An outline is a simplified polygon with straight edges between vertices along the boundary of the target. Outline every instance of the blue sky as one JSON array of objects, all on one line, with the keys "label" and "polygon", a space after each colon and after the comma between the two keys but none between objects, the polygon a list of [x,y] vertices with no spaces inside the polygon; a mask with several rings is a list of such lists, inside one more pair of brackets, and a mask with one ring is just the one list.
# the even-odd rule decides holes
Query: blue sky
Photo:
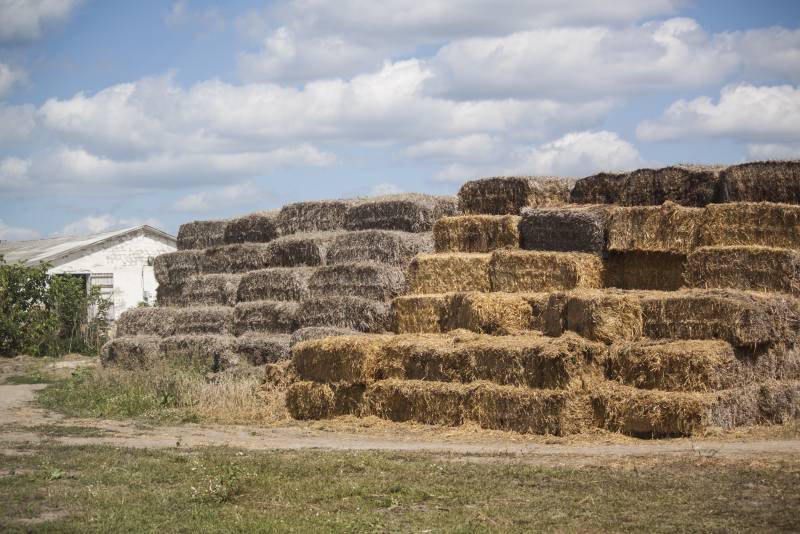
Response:
[{"label": "blue sky", "polygon": [[0,0],[0,239],[26,239],[62,233],[96,232],[146,222],[174,233],[182,222],[276,208],[290,201],[408,191],[454,193],[465,180],[488,175],[521,173],[581,177],[595,172],[683,162],[730,163],[756,159],[800,158],[800,2],[750,1],[620,0],[609,4],[585,0],[389,0],[380,3],[363,0],[209,1]]}]

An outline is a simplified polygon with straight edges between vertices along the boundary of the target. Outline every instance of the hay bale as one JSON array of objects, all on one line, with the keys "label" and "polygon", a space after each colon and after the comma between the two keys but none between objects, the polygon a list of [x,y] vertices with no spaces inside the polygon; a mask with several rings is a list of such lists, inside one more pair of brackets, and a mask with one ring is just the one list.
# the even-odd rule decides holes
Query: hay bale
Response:
[{"label": "hay bale", "polygon": [[379,374],[388,371],[379,367],[380,355],[384,350],[385,343],[391,338],[386,335],[357,335],[332,337],[301,342],[292,348],[292,357],[297,375],[300,379],[327,383],[332,382],[355,383],[365,384],[374,381]]},{"label": "hay bale", "polygon": [[455,198],[416,194],[399,194],[360,200],[346,212],[344,226],[348,231],[373,229],[394,230],[409,232],[430,232],[435,221],[442,217],[457,214],[457,203]]},{"label": "hay bale", "polygon": [[532,250],[574,252],[583,252],[596,254],[601,256],[605,253],[606,239],[606,224],[609,208],[601,206],[567,206],[556,208],[524,208],[519,228],[521,249]]},{"label": "hay bale", "polygon": [[411,421],[433,425],[458,426],[469,420],[469,411],[470,395],[474,386],[455,383],[401,380],[386,380],[370,384],[363,398],[365,413],[397,422]]},{"label": "hay bale", "polygon": [[488,254],[468,253],[452,253],[448,254],[420,254],[411,262],[408,272],[408,278],[409,292],[419,294],[443,293],[461,291],[491,291],[491,284],[489,273],[489,267],[492,256]]},{"label": "hay bale", "polygon": [[116,366],[127,369],[133,369],[147,367],[155,360],[160,358],[160,338],[156,336],[128,336],[114,338],[101,347],[100,361],[103,366]]},{"label": "hay bale", "polygon": [[237,299],[241,302],[259,300],[275,300],[298,301],[308,296],[308,286],[309,280],[314,272],[314,268],[296,267],[291,268],[277,267],[248,272],[243,276],[238,290]]},{"label": "hay bale", "polygon": [[224,245],[226,228],[228,224],[228,220],[211,220],[207,221],[195,221],[183,224],[180,226],[177,237],[177,245],[179,250],[196,249],[203,249],[216,246]]},{"label": "hay bale", "polygon": [[292,333],[290,341],[290,347],[293,347],[297,344],[306,341],[339,336],[364,335],[355,330],[346,328],[332,327],[322,326],[324,327],[307,327],[298,329]]},{"label": "hay bale", "polygon": [[780,294],[769,294],[731,290],[706,290],[693,289],[674,292],[653,292],[640,295],[644,325],[643,335],[656,339],[719,339],[727,341],[735,346],[754,346],[771,343],[796,342],[800,333],[800,300]]},{"label": "hay bale", "polygon": [[[450,300],[450,312],[445,314],[444,331],[460,329],[464,329],[479,333],[498,335],[507,335],[528,330],[542,330],[544,309],[549,295],[544,293],[536,294],[504,293],[499,292],[489,293],[468,292],[455,294]],[[539,302],[538,306],[531,305]]]},{"label": "hay bale", "polygon": [[289,334],[298,327],[298,315],[300,307],[299,303],[291,301],[261,300],[261,301],[239,302],[234,309],[234,333],[238,336],[247,332],[262,333],[284,333]]},{"label": "hay bale", "polygon": [[361,297],[367,299],[388,302],[394,297],[405,292],[406,286],[405,276],[403,270],[396,266],[371,262],[322,266],[316,269],[308,281],[309,295],[317,297],[323,297],[344,295]]},{"label": "hay bale", "polygon": [[447,321],[449,316],[452,294],[429,294],[400,296],[391,301],[391,317],[392,331],[398,334],[421,333],[439,333],[447,330]]},{"label": "hay bale", "polygon": [[613,173],[603,172],[588,177],[577,180],[570,193],[569,202],[575,204],[613,204],[620,205],[624,204],[626,186],[628,173]]},{"label": "hay bale", "polygon": [[290,235],[279,238],[268,244],[269,266],[276,267],[298,267],[305,266],[312,267],[325,264],[329,247],[342,232],[318,232]]},{"label": "hay bale", "polygon": [[520,239],[518,226],[521,218],[515,215],[465,215],[463,216],[445,217],[436,221],[433,230],[436,252],[490,252],[496,249],[507,247],[518,248]]},{"label": "hay bale", "polygon": [[203,251],[193,250],[184,250],[161,254],[154,259],[154,275],[159,285],[168,286],[173,288],[182,286],[189,277],[201,273],[200,267],[201,259],[204,255]]},{"label": "hay bale", "polygon": [[354,205],[355,200],[324,200],[322,201],[314,201],[293,203],[283,206],[277,216],[276,221],[280,234],[284,236],[297,233],[310,233],[344,229],[345,216],[350,207]]},{"label": "hay bale", "polygon": [[385,230],[362,230],[364,231],[347,232],[336,237],[333,241],[327,253],[327,264],[336,264],[366,262],[375,262],[405,266],[419,253],[428,253],[433,252],[433,235],[427,232],[415,233]]},{"label": "hay bale", "polygon": [[594,288],[602,286],[602,262],[596,255],[585,253],[533,251],[498,250],[492,253],[489,270],[492,291],[512,292],[545,292],[581,288]]},{"label": "hay bale", "polygon": [[705,209],[697,208],[686,208],[670,202],[660,206],[628,207],[611,209],[608,221],[608,250],[613,251],[665,252],[679,254],[689,254],[697,245],[699,228],[704,224]]},{"label": "hay bale", "polygon": [[338,384],[322,384],[304,381],[299,381],[291,384],[286,393],[286,406],[291,416],[296,419],[324,419],[349,414],[360,414],[361,400],[364,393],[364,387],[360,385]]},{"label": "hay bale", "polygon": [[706,208],[703,218],[703,225],[698,234],[698,246],[763,246],[794,249],[800,249],[800,206],[784,204],[756,203],[727,204],[711,205]]},{"label": "hay bale", "polygon": [[734,246],[732,247],[701,247],[688,256],[685,273],[686,284],[690,287],[709,288],[729,288],[749,290],[782,292],[800,295],[800,251],[766,247]]},{"label": "hay bale", "polygon": [[183,301],[182,293],[183,289],[183,285],[172,286],[159,284],[156,289],[156,305],[159,307],[172,307],[182,305]]},{"label": "hay bale", "polygon": [[277,218],[277,212],[272,211],[268,212],[264,211],[251,214],[229,220],[224,232],[224,244],[233,244],[249,242],[258,242],[262,243],[271,241],[278,237]]},{"label": "hay bale", "polygon": [[186,362],[203,370],[216,372],[237,366],[240,362],[238,357],[232,350],[233,337],[221,335],[190,335],[177,335],[163,338],[160,343],[160,351],[163,358],[173,361],[177,360]]},{"label": "hay bale", "polygon": [[233,339],[232,350],[239,358],[248,362],[252,365],[260,365],[278,362],[290,358],[290,336],[286,334],[264,335],[250,333]]},{"label": "hay bale", "polygon": [[627,174],[624,197],[624,205],[632,206],[660,205],[667,201],[686,206],[704,207],[714,201],[715,194],[723,167],[719,166],[685,165],[677,165],[656,169],[639,169]]},{"label": "hay bale", "polygon": [[174,330],[175,334],[182,334],[186,335],[191,334],[233,334],[233,308],[228,306],[195,306],[197,307],[177,308],[172,308],[172,312],[174,324]]},{"label": "hay bale", "polygon": [[200,256],[198,261],[201,272],[205,274],[234,273],[244,273],[248,271],[270,267],[272,263],[269,244],[261,243],[242,243],[209,248]]},{"label": "hay bale", "polygon": [[565,327],[588,339],[608,344],[628,340],[633,341],[641,338],[643,329],[642,310],[639,300],[635,295],[629,295],[599,291],[575,291],[568,294],[563,310]]},{"label": "hay bale", "polygon": [[763,161],[746,163],[728,167],[722,174],[716,202],[766,202],[796,204],[800,204],[800,161]]},{"label": "hay bale", "polygon": [[684,272],[686,260],[686,255],[663,252],[647,252],[629,251],[627,252],[610,252],[604,260],[603,285],[606,287],[624,289],[674,291],[684,286]]},{"label": "hay bale", "polygon": [[499,215],[519,215],[522,208],[530,206],[553,206],[568,203],[572,181],[556,177],[494,177],[465,182],[458,193],[458,202],[460,210],[465,214],[472,215],[476,214]]},{"label": "hay bale", "polygon": [[299,322],[298,327],[329,326],[352,329],[357,331],[377,333],[387,331],[390,325],[390,309],[388,304],[355,296],[329,296],[327,297],[310,297],[302,301],[297,317]]},{"label": "hay bale", "polygon": [[177,312],[177,308],[147,307],[139,307],[129,309],[122,313],[116,322],[117,330],[117,337],[129,336],[152,335],[161,337],[172,335],[175,331],[175,317]]},{"label": "hay bale", "polygon": [[189,278],[182,288],[179,303],[184,306],[213,305],[231,306],[235,305],[237,298],[237,293],[242,276],[233,274],[211,274],[207,275],[196,275]]}]

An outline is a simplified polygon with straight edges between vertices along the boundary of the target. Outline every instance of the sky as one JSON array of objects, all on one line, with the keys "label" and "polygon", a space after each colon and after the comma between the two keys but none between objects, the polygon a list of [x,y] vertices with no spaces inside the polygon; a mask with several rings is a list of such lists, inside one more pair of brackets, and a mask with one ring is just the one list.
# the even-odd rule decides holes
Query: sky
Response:
[{"label": "sky", "polygon": [[582,177],[596,172],[683,163],[736,163],[753,159],[800,159],[800,1],[583,0],[350,0],[202,1],[0,0],[0,240],[32,239],[60,234],[94,233],[146,223],[174,234],[183,222],[278,208],[292,201],[410,192],[453,195],[464,181],[486,176],[519,174]]}]

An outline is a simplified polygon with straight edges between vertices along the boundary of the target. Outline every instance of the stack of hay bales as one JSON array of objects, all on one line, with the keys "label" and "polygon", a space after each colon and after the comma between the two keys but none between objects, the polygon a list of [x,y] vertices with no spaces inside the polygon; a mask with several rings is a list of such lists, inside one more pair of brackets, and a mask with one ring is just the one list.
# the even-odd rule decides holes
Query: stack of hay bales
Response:
[{"label": "stack of hay bales", "polygon": [[178,237],[178,251],[157,257],[154,268],[159,285],[157,307],[128,310],[119,320],[117,337],[103,348],[103,363],[138,367],[158,358],[188,358],[216,371],[242,362],[257,365],[288,359],[292,343],[333,334],[386,331],[389,326],[390,299],[406,291],[406,265],[418,254],[433,251],[432,226],[437,219],[457,214],[456,198],[412,194],[348,200],[303,202],[287,205],[277,212],[263,212],[233,219],[191,222],[181,226]]}]

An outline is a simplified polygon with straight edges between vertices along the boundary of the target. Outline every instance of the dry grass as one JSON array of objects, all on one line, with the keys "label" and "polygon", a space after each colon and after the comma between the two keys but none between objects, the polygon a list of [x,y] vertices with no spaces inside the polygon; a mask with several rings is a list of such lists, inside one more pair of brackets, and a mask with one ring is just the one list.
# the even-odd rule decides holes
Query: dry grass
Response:
[{"label": "dry grass", "polygon": [[602,287],[602,262],[596,255],[584,253],[531,251],[498,250],[491,255],[490,271],[491,287],[492,291],[512,292],[545,292],[581,288],[595,288]]},{"label": "dry grass", "polygon": [[490,215],[463,215],[465,216],[445,217],[436,221],[433,231],[436,252],[472,252],[476,253],[487,252],[506,247],[518,248],[520,240],[519,225],[521,218],[515,215],[494,216]]},{"label": "dry grass", "polygon": [[679,254],[687,254],[697,246],[699,228],[705,223],[705,209],[683,207],[673,203],[667,203],[659,206],[651,206],[616,208],[611,210],[608,225],[608,250],[616,251],[663,252]]},{"label": "dry grass", "polygon": [[327,264],[336,264],[375,261],[374,262],[405,266],[419,253],[433,253],[433,235],[428,232],[414,233],[385,230],[365,230],[345,233],[336,237],[331,245],[327,254]]},{"label": "dry grass", "polygon": [[494,177],[466,182],[461,188],[458,195],[460,209],[464,214],[511,215],[519,215],[522,208],[529,206],[550,206],[563,204],[569,201],[570,190],[573,184],[571,180],[554,177]]},{"label": "dry grass", "polygon": [[748,290],[781,292],[800,295],[800,251],[795,250],[763,247],[733,246],[735,247],[701,247],[687,257],[685,279],[688,287],[711,288],[730,288]]},{"label": "dry grass", "polygon": [[489,275],[490,254],[450,253],[452,254],[422,254],[417,256],[409,266],[408,275],[409,293],[420,294],[443,293],[461,291],[491,291],[491,283]]},{"label": "dry grass", "polygon": [[522,220],[519,225],[521,248],[531,250],[575,252],[583,252],[604,255],[606,243],[606,227],[609,208],[605,206],[574,206],[551,208],[527,208],[522,210]]}]

